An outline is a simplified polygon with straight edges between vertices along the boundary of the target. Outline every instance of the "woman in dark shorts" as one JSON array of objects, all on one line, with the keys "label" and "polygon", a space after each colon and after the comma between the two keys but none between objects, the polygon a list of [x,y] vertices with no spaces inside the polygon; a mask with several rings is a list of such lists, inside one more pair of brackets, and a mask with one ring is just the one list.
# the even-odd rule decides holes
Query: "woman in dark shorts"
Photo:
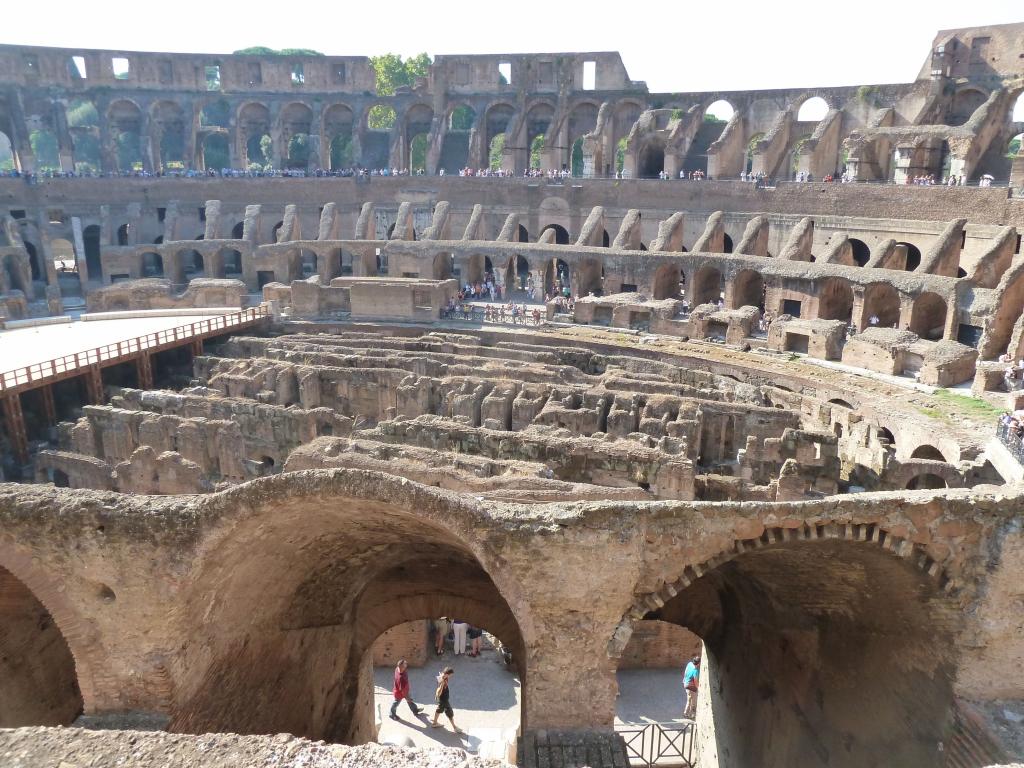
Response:
[{"label": "woman in dark shorts", "polygon": [[471,643],[471,649],[468,655],[472,657],[476,657],[480,655],[483,630],[478,627],[472,626],[467,630],[467,637]]},{"label": "woman in dark shorts", "polygon": [[438,677],[438,685],[435,694],[437,705],[433,718],[432,727],[442,727],[438,720],[439,716],[443,712],[447,717],[451,723],[453,730],[457,733],[462,733],[455,723],[454,718],[454,713],[450,701],[449,677],[454,673],[453,668],[447,667],[442,671]]}]

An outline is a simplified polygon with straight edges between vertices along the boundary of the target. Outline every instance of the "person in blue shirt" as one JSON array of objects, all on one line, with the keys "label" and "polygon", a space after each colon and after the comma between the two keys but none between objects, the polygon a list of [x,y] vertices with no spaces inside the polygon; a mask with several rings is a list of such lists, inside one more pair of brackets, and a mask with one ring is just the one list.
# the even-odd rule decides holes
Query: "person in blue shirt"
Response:
[{"label": "person in blue shirt", "polygon": [[684,719],[694,719],[696,710],[701,658],[699,654],[694,654],[690,662],[686,666],[683,677],[686,700],[686,707],[684,713]]}]

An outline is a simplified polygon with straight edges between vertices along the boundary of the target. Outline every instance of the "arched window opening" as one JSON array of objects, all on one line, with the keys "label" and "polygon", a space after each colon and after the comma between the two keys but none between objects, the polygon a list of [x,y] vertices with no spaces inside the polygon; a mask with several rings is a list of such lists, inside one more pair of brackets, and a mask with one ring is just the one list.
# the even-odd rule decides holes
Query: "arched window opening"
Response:
[{"label": "arched window opening", "polygon": [[928,444],[923,444],[914,449],[910,458],[915,459],[919,459],[941,461],[945,462],[946,458],[939,449],[932,445]]},{"label": "arched window opening", "polygon": [[864,310],[860,330],[870,327],[894,328],[898,325],[900,314],[900,301],[899,294],[893,286],[883,283],[869,285],[865,291]]},{"label": "arched window opening", "polygon": [[560,259],[556,259],[548,262],[545,268],[544,283],[545,298],[560,296],[567,298],[571,295],[571,284],[568,263]]},{"label": "arched window opening", "polygon": [[797,118],[799,122],[819,122],[827,115],[829,108],[827,103],[822,97],[814,97],[804,101],[799,110]]},{"label": "arched window opening", "polygon": [[521,301],[524,294],[532,283],[532,277],[528,261],[521,255],[516,255],[514,258],[510,259],[506,267],[505,282],[505,291],[510,296],[518,294]]},{"label": "arched window opening", "polygon": [[663,172],[665,168],[665,150],[664,145],[659,141],[653,140],[645,144],[639,153],[638,166],[638,177],[643,178],[658,178]]},{"label": "arched window opening", "polygon": [[[0,628],[0,677],[3,681],[3,696],[0,702],[0,727],[7,728],[50,725],[70,725],[83,712],[83,699],[79,686],[75,660],[66,640],[52,615],[26,584],[0,566]],[[62,481],[70,485],[66,474],[57,469],[54,474],[55,484]]]},{"label": "arched window opening", "polygon": [[142,255],[142,277],[148,278],[151,277],[164,277],[164,268],[162,256],[156,253],[148,252]]},{"label": "arched window opening", "polygon": [[224,271],[225,277],[230,277],[239,276],[243,274],[241,253],[237,250],[232,249],[224,252]]},{"label": "arched window opening", "polygon": [[906,485],[906,490],[935,489],[940,489],[948,487],[945,481],[942,477],[932,473],[922,473],[911,478]]},{"label": "arched window opening", "polygon": [[722,276],[719,270],[710,266],[704,266],[698,270],[693,280],[691,306],[695,307],[702,304],[717,304],[722,297]]},{"label": "arched window opening", "polygon": [[733,106],[728,102],[724,100],[718,100],[709,105],[705,111],[704,120],[707,122],[727,123],[733,117],[735,110]]},{"label": "arched window opening", "polygon": [[654,300],[673,299],[681,299],[683,287],[680,268],[673,264],[663,264],[655,273],[652,292]]},{"label": "arched window opening", "polygon": [[762,276],[754,270],[742,270],[736,277],[734,281],[733,308],[739,308],[743,306],[752,306],[764,311],[765,285]]},{"label": "arched window opening", "polygon": [[818,295],[819,307],[818,318],[826,320],[840,320],[847,323],[851,322],[854,299],[853,290],[847,281],[839,278],[828,278],[822,284]]},{"label": "arched window opening", "polygon": [[428,144],[427,135],[424,133],[420,133],[413,137],[410,143],[410,155],[409,170],[414,173],[426,171],[426,164]]},{"label": "arched window opening", "polygon": [[848,241],[852,249],[852,253],[854,261],[857,265],[862,267],[866,265],[869,260],[871,255],[869,246],[861,240],[850,237]]},{"label": "arched window opening", "polygon": [[[677,746],[687,754],[691,733],[711,750],[727,747],[736,764],[779,768],[820,763],[822,754],[842,754],[848,765],[867,765],[878,759],[904,765],[942,763],[945,728],[954,698],[952,676],[933,675],[921,691],[918,671],[906,668],[905,655],[926,653],[953,663],[955,626],[948,619],[957,599],[943,595],[943,577],[934,577],[892,551],[888,533],[878,531],[879,541],[784,541],[780,530],[727,550],[721,565],[695,563],[678,583],[659,593],[660,608],[628,623],[634,632],[627,643],[613,643],[618,661],[617,720],[639,730],[650,722],[672,723],[680,730],[695,719],[703,728],[679,733]],[[676,694],[666,701],[656,670],[636,669],[640,648],[659,647],[662,665],[671,668]],[[851,655],[872,660],[876,682],[871,691],[847,683]],[[685,700],[679,673],[696,654],[699,672],[695,704],[682,719]],[[849,596],[842,619],[837,621],[833,605],[820,599],[841,583]],[[801,644],[801,669],[792,667],[793,641],[809,634],[814,640]],[[863,711],[884,709],[886,720],[864,724]],[[891,622],[894,610],[904,619],[898,628]],[[767,595],[786,596],[784,601],[766,599]],[[780,744],[779,732],[792,734]]]},{"label": "arched window opening", "polygon": [[939,340],[943,337],[947,313],[947,306],[946,301],[935,293],[925,292],[917,297],[913,305],[909,329],[924,339],[933,340]]},{"label": "arched window opening", "polygon": [[554,231],[555,235],[555,243],[561,245],[568,245],[570,241],[569,232],[562,226],[558,224],[550,224],[542,228],[541,235],[550,230]]}]

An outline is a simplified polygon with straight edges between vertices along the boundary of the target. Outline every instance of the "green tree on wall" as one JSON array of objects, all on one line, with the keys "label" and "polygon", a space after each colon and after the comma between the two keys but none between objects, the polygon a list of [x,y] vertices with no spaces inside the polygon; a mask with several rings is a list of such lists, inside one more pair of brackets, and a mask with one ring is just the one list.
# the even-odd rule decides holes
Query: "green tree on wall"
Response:
[{"label": "green tree on wall", "polygon": [[544,137],[542,134],[538,134],[532,141],[530,147],[530,168],[541,168],[541,153],[544,148]]},{"label": "green tree on wall", "polygon": [[14,170],[15,165],[13,149],[9,140],[5,134],[0,133],[0,170]]},{"label": "green tree on wall", "polygon": [[298,48],[273,49],[264,46],[253,46],[234,51],[233,55],[250,55],[273,56],[325,56],[320,52],[312,49]]},{"label": "green tree on wall", "polygon": [[505,142],[505,133],[499,133],[491,140],[489,151],[489,165],[490,169],[495,171],[500,169],[502,164],[503,153]]},{"label": "green tree on wall", "polygon": [[308,163],[310,151],[308,134],[302,133],[297,133],[291,137],[288,146],[288,163],[289,167],[298,168],[305,168]]},{"label": "green tree on wall", "polygon": [[625,154],[627,146],[627,138],[622,138],[617,142],[615,163],[616,171],[620,173],[623,171]]},{"label": "green tree on wall", "polygon": [[581,137],[574,142],[571,153],[571,172],[574,177],[579,177],[583,175],[584,156],[583,153],[583,138]]},{"label": "green tree on wall", "polygon": [[421,133],[416,135],[411,142],[410,151],[410,170],[413,172],[426,169],[427,140],[427,136]]},{"label": "green tree on wall", "polygon": [[432,60],[427,53],[421,53],[403,61],[400,55],[391,53],[369,58],[375,71],[376,81],[376,95],[381,96],[393,96],[399,87],[410,86],[414,85],[416,77],[427,77]]},{"label": "green tree on wall", "polygon": [[367,121],[367,125],[371,130],[382,131],[389,131],[394,126],[397,119],[395,110],[388,105],[376,104],[369,111]]},{"label": "green tree on wall", "polygon": [[78,100],[72,102],[66,112],[66,118],[69,127],[97,127],[99,124],[99,116],[95,105],[91,102],[83,100]]},{"label": "green tree on wall", "polygon": [[60,163],[57,139],[53,131],[36,129],[30,133],[30,144],[36,159],[36,167],[40,170],[60,170]]}]

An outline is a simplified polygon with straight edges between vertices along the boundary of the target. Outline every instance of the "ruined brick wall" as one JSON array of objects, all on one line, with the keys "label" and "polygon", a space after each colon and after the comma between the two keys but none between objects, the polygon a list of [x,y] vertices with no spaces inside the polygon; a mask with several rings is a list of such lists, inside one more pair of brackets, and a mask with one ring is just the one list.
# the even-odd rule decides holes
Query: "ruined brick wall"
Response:
[{"label": "ruined brick wall", "polygon": [[376,640],[372,648],[373,665],[393,667],[399,659],[405,658],[411,667],[422,667],[428,660],[429,622],[424,620],[403,623],[388,630]]},{"label": "ruined brick wall", "polygon": [[688,630],[675,624],[656,620],[644,620],[637,623],[629,642],[623,651],[619,664],[620,669],[676,668],[681,672],[693,654],[701,650],[701,641],[699,637]]}]

